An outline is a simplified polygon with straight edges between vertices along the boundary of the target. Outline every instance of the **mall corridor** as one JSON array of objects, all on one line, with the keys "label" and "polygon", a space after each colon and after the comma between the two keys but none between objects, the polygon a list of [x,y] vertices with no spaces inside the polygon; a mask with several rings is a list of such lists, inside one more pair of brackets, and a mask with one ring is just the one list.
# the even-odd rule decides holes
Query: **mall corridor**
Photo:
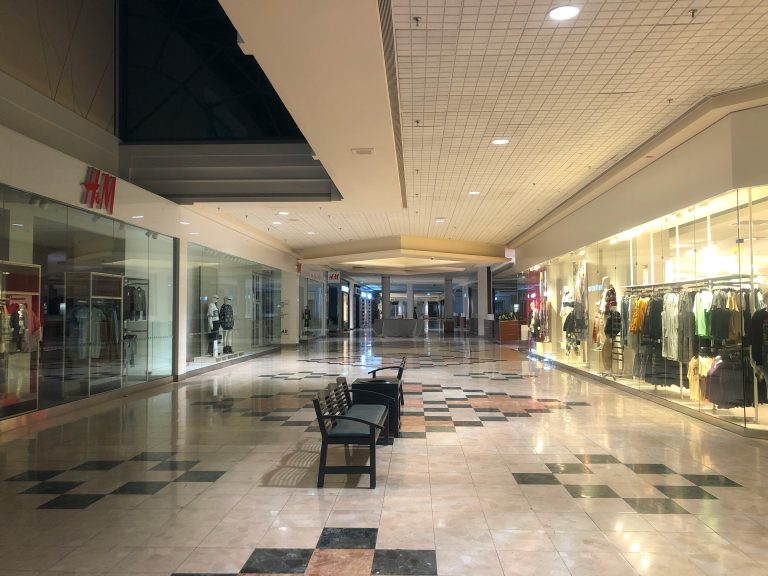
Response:
[{"label": "mall corridor", "polygon": [[[31,418],[29,425],[4,434],[0,446],[0,572],[1,576],[226,574],[555,575],[756,575],[768,573],[768,444],[728,432],[590,380],[560,371],[509,348],[472,338],[448,338],[430,333],[428,339],[378,339],[356,334],[348,339],[319,341],[296,351],[285,351],[47,420]],[[376,367],[398,361],[408,355],[401,435],[392,445],[378,447],[378,487],[370,491],[367,477],[328,476],[325,489],[315,489],[320,443],[310,399],[340,374],[353,379]],[[343,450],[332,449],[331,458],[343,459]]]}]

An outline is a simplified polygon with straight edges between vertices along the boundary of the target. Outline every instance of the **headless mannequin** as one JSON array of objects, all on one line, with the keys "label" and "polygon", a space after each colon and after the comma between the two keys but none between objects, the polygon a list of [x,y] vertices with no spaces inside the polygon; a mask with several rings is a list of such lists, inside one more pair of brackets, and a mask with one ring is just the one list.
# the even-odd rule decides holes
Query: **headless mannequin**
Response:
[{"label": "headless mannequin", "polygon": [[615,289],[611,283],[609,275],[602,278],[603,289],[602,298],[600,305],[600,311],[602,315],[601,330],[600,330],[602,342],[601,353],[601,360],[603,371],[607,373],[612,373],[612,360],[613,338],[605,334],[606,326],[606,322],[614,321],[611,312],[616,312],[618,308]]},{"label": "headless mannequin", "polygon": [[230,297],[225,297],[224,302],[219,311],[220,322],[223,333],[223,337],[222,341],[223,347],[223,351],[225,354],[232,353],[232,334],[234,326],[234,315],[231,303],[233,299]]},{"label": "headless mannequin", "polygon": [[218,335],[220,326],[218,305],[219,297],[218,295],[213,295],[207,307],[208,337],[208,354],[214,356],[218,356]]}]

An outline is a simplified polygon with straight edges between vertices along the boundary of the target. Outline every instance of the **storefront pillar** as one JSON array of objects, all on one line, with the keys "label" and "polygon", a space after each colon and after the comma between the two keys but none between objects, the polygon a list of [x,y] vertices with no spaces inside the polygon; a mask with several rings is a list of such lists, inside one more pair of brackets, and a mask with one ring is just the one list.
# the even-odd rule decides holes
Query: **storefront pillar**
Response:
[{"label": "storefront pillar", "polygon": [[491,291],[490,268],[486,267],[478,270],[478,309],[477,313],[478,327],[478,336],[485,336],[485,319],[490,310],[489,306],[491,302],[490,289]]},{"label": "storefront pillar", "polygon": [[445,277],[443,299],[444,303],[443,307],[444,317],[444,321],[443,325],[444,329],[444,333],[453,333],[454,329],[453,308],[452,285],[452,277]]},{"label": "storefront pillar", "polygon": [[184,239],[174,238],[174,265],[173,269],[174,297],[173,334],[176,345],[173,349],[173,378],[177,381],[181,375],[185,374],[187,370],[187,317],[188,295],[187,289],[188,259],[188,241]]},{"label": "storefront pillar", "polygon": [[391,317],[390,312],[390,276],[381,276],[382,286],[382,315],[383,319],[388,319]]},{"label": "storefront pillar", "polygon": [[413,284],[407,284],[406,289],[406,319],[414,319],[414,301]]}]

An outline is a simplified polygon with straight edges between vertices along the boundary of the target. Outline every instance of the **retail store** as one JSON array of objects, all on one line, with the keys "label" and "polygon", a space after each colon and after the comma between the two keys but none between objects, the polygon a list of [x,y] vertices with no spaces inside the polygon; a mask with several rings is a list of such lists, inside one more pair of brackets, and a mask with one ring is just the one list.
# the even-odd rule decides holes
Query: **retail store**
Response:
[{"label": "retail store", "polygon": [[[766,108],[758,108],[730,115],[607,193],[600,206],[586,206],[572,215],[582,219],[589,210],[615,215],[613,220],[592,216],[592,221],[602,221],[606,232],[620,221],[632,221],[633,211],[650,213],[666,206],[674,210],[585,244],[575,245],[526,269],[520,279],[525,290],[517,295],[524,304],[532,353],[574,370],[584,371],[682,409],[737,426],[751,434],[768,433],[768,399],[765,375],[768,335],[768,185],[733,186],[728,192],[705,196],[706,191],[726,182],[759,181],[765,167],[734,154],[744,143],[738,136],[750,136],[749,120],[757,126],[765,122]],[[569,236],[575,240],[589,235],[563,232],[574,220],[554,226],[550,240],[559,233],[559,247],[564,248]],[[707,150],[714,159],[710,166],[701,165],[702,150]],[[701,199],[679,207],[675,206],[685,196]],[[699,165],[700,175],[690,168]]]}]

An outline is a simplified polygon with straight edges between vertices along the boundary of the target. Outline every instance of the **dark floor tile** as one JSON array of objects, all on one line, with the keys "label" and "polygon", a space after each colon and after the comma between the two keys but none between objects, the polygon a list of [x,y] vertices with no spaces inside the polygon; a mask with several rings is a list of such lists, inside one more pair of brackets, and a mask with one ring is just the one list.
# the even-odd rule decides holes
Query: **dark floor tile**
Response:
[{"label": "dark floor tile", "polygon": [[629,468],[638,474],[675,474],[675,471],[662,464],[624,464]]},{"label": "dark floor tile", "polygon": [[670,498],[677,499],[717,499],[716,497],[698,486],[681,486],[657,485],[655,488]]},{"label": "dark floor tile", "polygon": [[722,487],[741,487],[741,485],[722,475],[704,475],[682,474],[683,477],[697,486]]},{"label": "dark floor tile", "polygon": [[38,507],[40,509],[84,509],[101,499],[105,495],[71,494],[63,494],[53,499]]},{"label": "dark floor tile", "polygon": [[424,411],[418,411],[410,410],[408,411],[403,411],[401,412],[401,416],[424,416]]},{"label": "dark floor tile", "polygon": [[426,432],[455,432],[455,428],[452,426],[431,426],[427,425],[426,428]]},{"label": "dark floor tile", "polygon": [[132,481],[124,484],[112,492],[112,494],[145,495],[151,495],[156,493],[169,484],[169,482],[159,481]]},{"label": "dark floor tile", "polygon": [[317,548],[352,549],[371,549],[375,548],[378,530],[375,528],[324,528],[316,546]]},{"label": "dark floor tile", "polygon": [[480,421],[487,422],[506,422],[507,418],[503,416],[499,415],[500,416],[480,416]]},{"label": "dark floor tile", "polygon": [[479,421],[454,421],[454,426],[473,427],[483,426],[482,422],[478,420]]},{"label": "dark floor tile", "polygon": [[[427,400],[423,401],[424,406],[429,405],[442,405],[446,404],[446,400],[432,401],[428,401]],[[427,391],[429,390],[424,390]]]},{"label": "dark floor tile", "polygon": [[472,408],[470,404],[468,403],[450,403],[446,406],[449,408]]},{"label": "dark floor tile", "polygon": [[450,408],[446,407],[425,407],[425,410],[424,408],[425,413],[448,413]]},{"label": "dark floor tile", "polygon": [[185,461],[167,460],[155,466],[150,469],[152,471],[166,471],[189,470],[199,463],[199,460],[191,461]]},{"label": "dark floor tile", "polygon": [[533,398],[529,395],[515,395],[509,394],[507,395],[511,398],[520,399],[531,399]]},{"label": "dark floor tile", "polygon": [[63,494],[76,487],[82,484],[84,482],[68,481],[44,481],[23,491],[22,494]]},{"label": "dark floor tile", "polygon": [[283,422],[282,426],[308,426],[312,424],[312,421],[289,421],[291,420]]},{"label": "dark floor tile", "polygon": [[162,461],[172,457],[177,453],[175,452],[143,452],[130,460],[134,461]]},{"label": "dark floor tile", "polygon": [[382,550],[375,550],[371,575],[424,576],[433,576],[437,575],[436,551],[432,550]]},{"label": "dark floor tile", "polygon": [[688,511],[672,500],[665,498],[624,498],[624,501],[632,507],[636,512],[643,514],[688,514]]},{"label": "dark floor tile", "polygon": [[593,473],[588,467],[583,464],[567,463],[547,463],[546,466],[550,469],[552,473],[559,474],[591,474]]},{"label": "dark floor tile", "polygon": [[532,415],[527,412],[504,412],[503,415],[508,418],[513,417],[532,417],[530,416]]},{"label": "dark floor tile", "polygon": [[255,549],[241,570],[241,574],[304,574],[311,557],[315,549]]},{"label": "dark floor tile", "polygon": [[304,431],[307,432],[320,432],[319,426],[310,426]]},{"label": "dark floor tile", "polygon": [[110,470],[114,468],[123,463],[123,461],[92,460],[91,461],[87,461],[72,469],[78,471],[103,471]]},{"label": "dark floor tile", "polygon": [[560,403],[560,399],[544,398],[537,398],[536,401],[543,403]]},{"label": "dark floor tile", "polygon": [[227,472],[222,471],[187,471],[173,481],[175,482],[215,482]]},{"label": "dark floor tile", "polygon": [[525,485],[556,485],[561,483],[553,474],[547,473],[513,473],[513,476],[518,484]]},{"label": "dark floor tile", "polygon": [[576,457],[585,464],[608,464],[619,463],[621,462],[612,455],[604,454],[588,454],[578,455],[577,453]]},{"label": "dark floor tile", "polygon": [[475,408],[475,411],[479,413],[498,413],[501,411],[497,408]]},{"label": "dark floor tile", "polygon": [[399,435],[400,438],[426,438],[426,432],[400,432]]},{"label": "dark floor tile", "polygon": [[290,416],[265,416],[261,418],[261,421],[266,421],[283,422],[289,420]]},{"label": "dark floor tile", "polygon": [[606,485],[563,485],[573,498],[619,498],[619,495]]},{"label": "dark floor tile", "polygon": [[435,416],[428,416],[429,415],[425,416],[425,421],[449,421],[453,418],[450,416],[437,415]]},{"label": "dark floor tile", "polygon": [[66,471],[63,470],[30,470],[6,479],[6,481],[46,481]]},{"label": "dark floor tile", "polygon": [[267,411],[246,411],[241,414],[242,417],[260,417],[268,415],[271,412]]},{"label": "dark floor tile", "polygon": [[299,410],[299,408],[276,408],[272,411],[275,412],[295,412]]},{"label": "dark floor tile", "polygon": [[544,409],[526,409],[527,412],[535,414],[536,413],[548,413],[551,411],[547,408],[542,408]]},{"label": "dark floor tile", "polygon": [[565,404],[569,406],[590,406],[590,404],[586,402],[580,401],[566,401]]}]

